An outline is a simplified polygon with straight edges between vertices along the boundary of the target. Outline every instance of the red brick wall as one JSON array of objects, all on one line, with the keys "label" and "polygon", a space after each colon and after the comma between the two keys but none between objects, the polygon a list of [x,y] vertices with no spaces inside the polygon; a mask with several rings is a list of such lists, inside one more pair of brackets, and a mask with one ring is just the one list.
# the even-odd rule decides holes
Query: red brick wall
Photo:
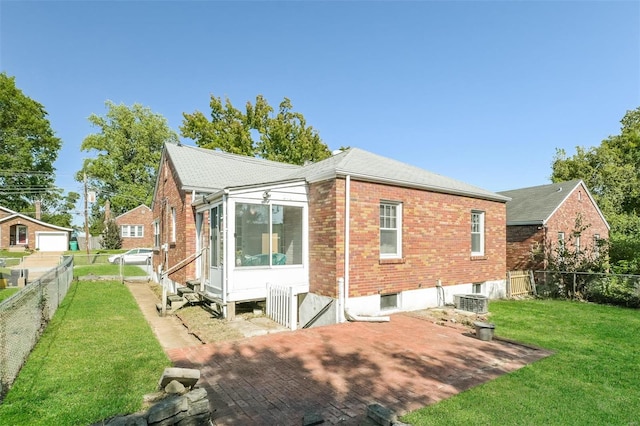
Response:
[{"label": "red brick wall", "polygon": [[[434,287],[439,278],[444,285],[450,285],[504,279],[506,270],[506,211],[504,203],[370,183],[352,180],[350,203],[350,297],[392,293],[416,288]],[[312,185],[310,189],[310,256],[311,260],[310,287],[312,292],[335,297],[337,293],[335,283],[336,279],[343,276],[344,218],[344,196],[345,180],[339,178],[335,184],[328,182]],[[403,211],[403,227],[402,260],[379,260],[379,205],[381,200],[401,202]],[[485,211],[485,256],[471,258],[470,215],[472,210]],[[336,219],[331,219],[332,202],[336,205]],[[335,253],[335,260],[330,254],[332,248]],[[313,214],[319,214],[321,218],[315,218]],[[318,199],[321,205],[316,206]]]},{"label": "red brick wall", "polygon": [[[21,217],[17,217],[4,222],[0,226],[0,248],[7,249],[10,247],[10,227],[14,225],[23,225],[27,226],[27,235],[28,241],[26,245],[31,249],[36,249],[36,238],[35,236],[36,232],[63,232],[58,229],[48,227],[25,219]],[[26,246],[24,245],[16,245],[19,246]]]},{"label": "red brick wall", "polygon": [[[345,226],[341,218],[339,223],[336,214],[337,192],[337,182],[340,186],[340,194],[343,194],[344,186],[344,180],[338,182],[331,180],[311,185],[309,191],[309,255],[310,261],[309,270],[311,291],[321,295],[334,297],[337,293],[337,276],[343,276],[338,266],[338,259],[343,270],[343,240],[338,244],[338,226]],[[344,196],[342,195],[341,207],[344,204]]]},{"label": "red brick wall", "polygon": [[144,227],[143,232],[143,237],[122,237],[122,249],[128,249],[140,247],[153,247],[154,238],[153,231],[153,212],[147,206],[141,205],[117,217],[115,221],[118,226],[119,230],[122,225],[141,225]]},{"label": "red brick wall", "polygon": [[575,228],[576,218],[581,215],[583,225],[590,225],[581,235],[581,250],[592,250],[594,242],[594,235],[598,234],[601,239],[608,239],[609,235],[608,229],[598,212],[596,207],[589,197],[585,187],[581,184],[568,197],[548,221],[545,226],[525,225],[507,227],[507,270],[531,269],[536,270],[544,269],[544,262],[534,262],[531,257],[532,249],[539,247],[544,251],[551,249],[552,251],[556,251],[559,232],[565,232],[565,244],[568,249],[575,248],[575,237],[571,236]]},{"label": "red brick wall", "polygon": [[609,235],[608,229],[588,195],[585,187],[581,183],[570,195],[560,207],[552,216],[547,223],[547,238],[553,247],[557,244],[558,232],[564,232],[566,244],[568,249],[572,248],[575,241],[575,237],[569,237],[575,228],[576,217],[580,214],[582,218],[582,225],[591,225],[581,234],[580,241],[581,249],[592,249],[594,241],[594,235],[598,233],[601,239],[608,239]]},{"label": "red brick wall", "polygon": [[538,270],[543,268],[543,264],[534,262],[532,256],[533,250],[544,250],[545,231],[542,225],[519,225],[517,226],[507,226],[507,244],[506,248],[507,256],[507,270],[511,271],[516,270],[529,270],[533,269]]},{"label": "red brick wall", "polygon": [[[153,262],[156,271],[158,264],[163,264],[163,270],[167,270],[183,260],[195,252],[196,244],[195,219],[195,213],[191,205],[191,193],[186,194],[179,190],[178,182],[172,167],[166,161],[161,165],[158,185],[153,208],[153,220],[160,219],[160,244],[168,244],[169,248],[167,252],[160,249],[154,254]],[[168,275],[172,280],[184,284],[187,280],[195,277],[195,261]],[[175,241],[172,241],[172,218],[171,211],[172,207],[176,210],[176,222]]]}]

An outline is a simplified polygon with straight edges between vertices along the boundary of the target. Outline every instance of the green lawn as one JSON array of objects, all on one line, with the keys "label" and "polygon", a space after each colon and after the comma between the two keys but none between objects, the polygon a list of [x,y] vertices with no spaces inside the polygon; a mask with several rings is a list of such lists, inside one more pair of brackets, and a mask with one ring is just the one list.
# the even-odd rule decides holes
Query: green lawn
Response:
[{"label": "green lawn", "polygon": [[19,291],[19,288],[15,287],[16,288],[12,288],[0,289],[0,302],[6,299],[12,295]]},{"label": "green lawn", "polygon": [[171,365],[127,288],[118,282],[80,282],[74,284],[35,348],[9,393],[0,407],[0,425],[86,425],[114,415],[134,412],[142,408],[142,395],[154,391],[164,368]]},{"label": "green lawn", "polygon": [[[120,265],[108,264],[99,264],[95,265],[74,266],[74,276],[81,277],[90,275],[101,276],[120,276]],[[137,265],[123,265],[123,274],[125,277],[132,276],[146,276],[147,272]]]},{"label": "green lawn", "polygon": [[489,383],[482,385],[439,403],[409,414],[402,419],[414,425],[590,425],[637,425],[640,411],[640,312],[636,310],[575,302],[544,300],[526,301],[495,301],[490,303],[491,319],[496,325],[496,335],[555,350],[556,354]]}]

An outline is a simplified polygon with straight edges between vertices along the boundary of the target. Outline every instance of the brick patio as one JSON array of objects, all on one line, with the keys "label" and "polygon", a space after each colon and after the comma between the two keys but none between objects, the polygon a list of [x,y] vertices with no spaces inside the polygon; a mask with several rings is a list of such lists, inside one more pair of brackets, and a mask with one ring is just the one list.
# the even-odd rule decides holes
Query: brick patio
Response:
[{"label": "brick patio", "polygon": [[177,366],[201,369],[201,385],[208,389],[215,425],[300,425],[305,414],[316,413],[324,419],[324,424],[358,425],[362,422],[368,404],[379,403],[402,414],[451,396],[549,355],[548,351],[499,340],[487,342],[476,339],[465,330],[437,325],[429,320],[405,314],[395,314],[389,323],[350,323],[268,335],[238,341],[169,350],[168,354]]}]

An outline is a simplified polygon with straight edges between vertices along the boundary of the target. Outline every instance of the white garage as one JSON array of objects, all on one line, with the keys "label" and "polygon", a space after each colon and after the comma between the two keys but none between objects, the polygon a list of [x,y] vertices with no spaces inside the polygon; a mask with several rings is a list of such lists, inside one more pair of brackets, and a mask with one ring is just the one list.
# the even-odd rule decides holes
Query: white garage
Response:
[{"label": "white garage", "polygon": [[69,232],[60,232],[36,231],[35,235],[36,239],[36,248],[41,252],[56,252],[67,251],[69,248]]}]

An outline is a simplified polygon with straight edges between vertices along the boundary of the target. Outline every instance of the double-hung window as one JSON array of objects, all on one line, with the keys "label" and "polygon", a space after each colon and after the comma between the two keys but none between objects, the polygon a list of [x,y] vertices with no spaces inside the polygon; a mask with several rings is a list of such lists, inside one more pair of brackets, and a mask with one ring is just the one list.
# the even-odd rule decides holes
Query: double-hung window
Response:
[{"label": "double-hung window", "polygon": [[160,224],[159,220],[155,220],[153,223],[154,235],[154,247],[160,247]]},{"label": "double-hung window", "polygon": [[121,228],[121,237],[140,238],[144,237],[144,226],[142,225],[122,225]]},{"label": "double-hung window", "polygon": [[471,211],[471,256],[483,256],[485,252],[484,223],[485,223],[485,213],[481,211]]},{"label": "double-hung window", "polygon": [[171,242],[174,243],[176,242],[176,211],[175,207],[171,207]]},{"label": "double-hung window", "polygon": [[380,202],[380,258],[402,258],[402,204],[390,202]]}]

